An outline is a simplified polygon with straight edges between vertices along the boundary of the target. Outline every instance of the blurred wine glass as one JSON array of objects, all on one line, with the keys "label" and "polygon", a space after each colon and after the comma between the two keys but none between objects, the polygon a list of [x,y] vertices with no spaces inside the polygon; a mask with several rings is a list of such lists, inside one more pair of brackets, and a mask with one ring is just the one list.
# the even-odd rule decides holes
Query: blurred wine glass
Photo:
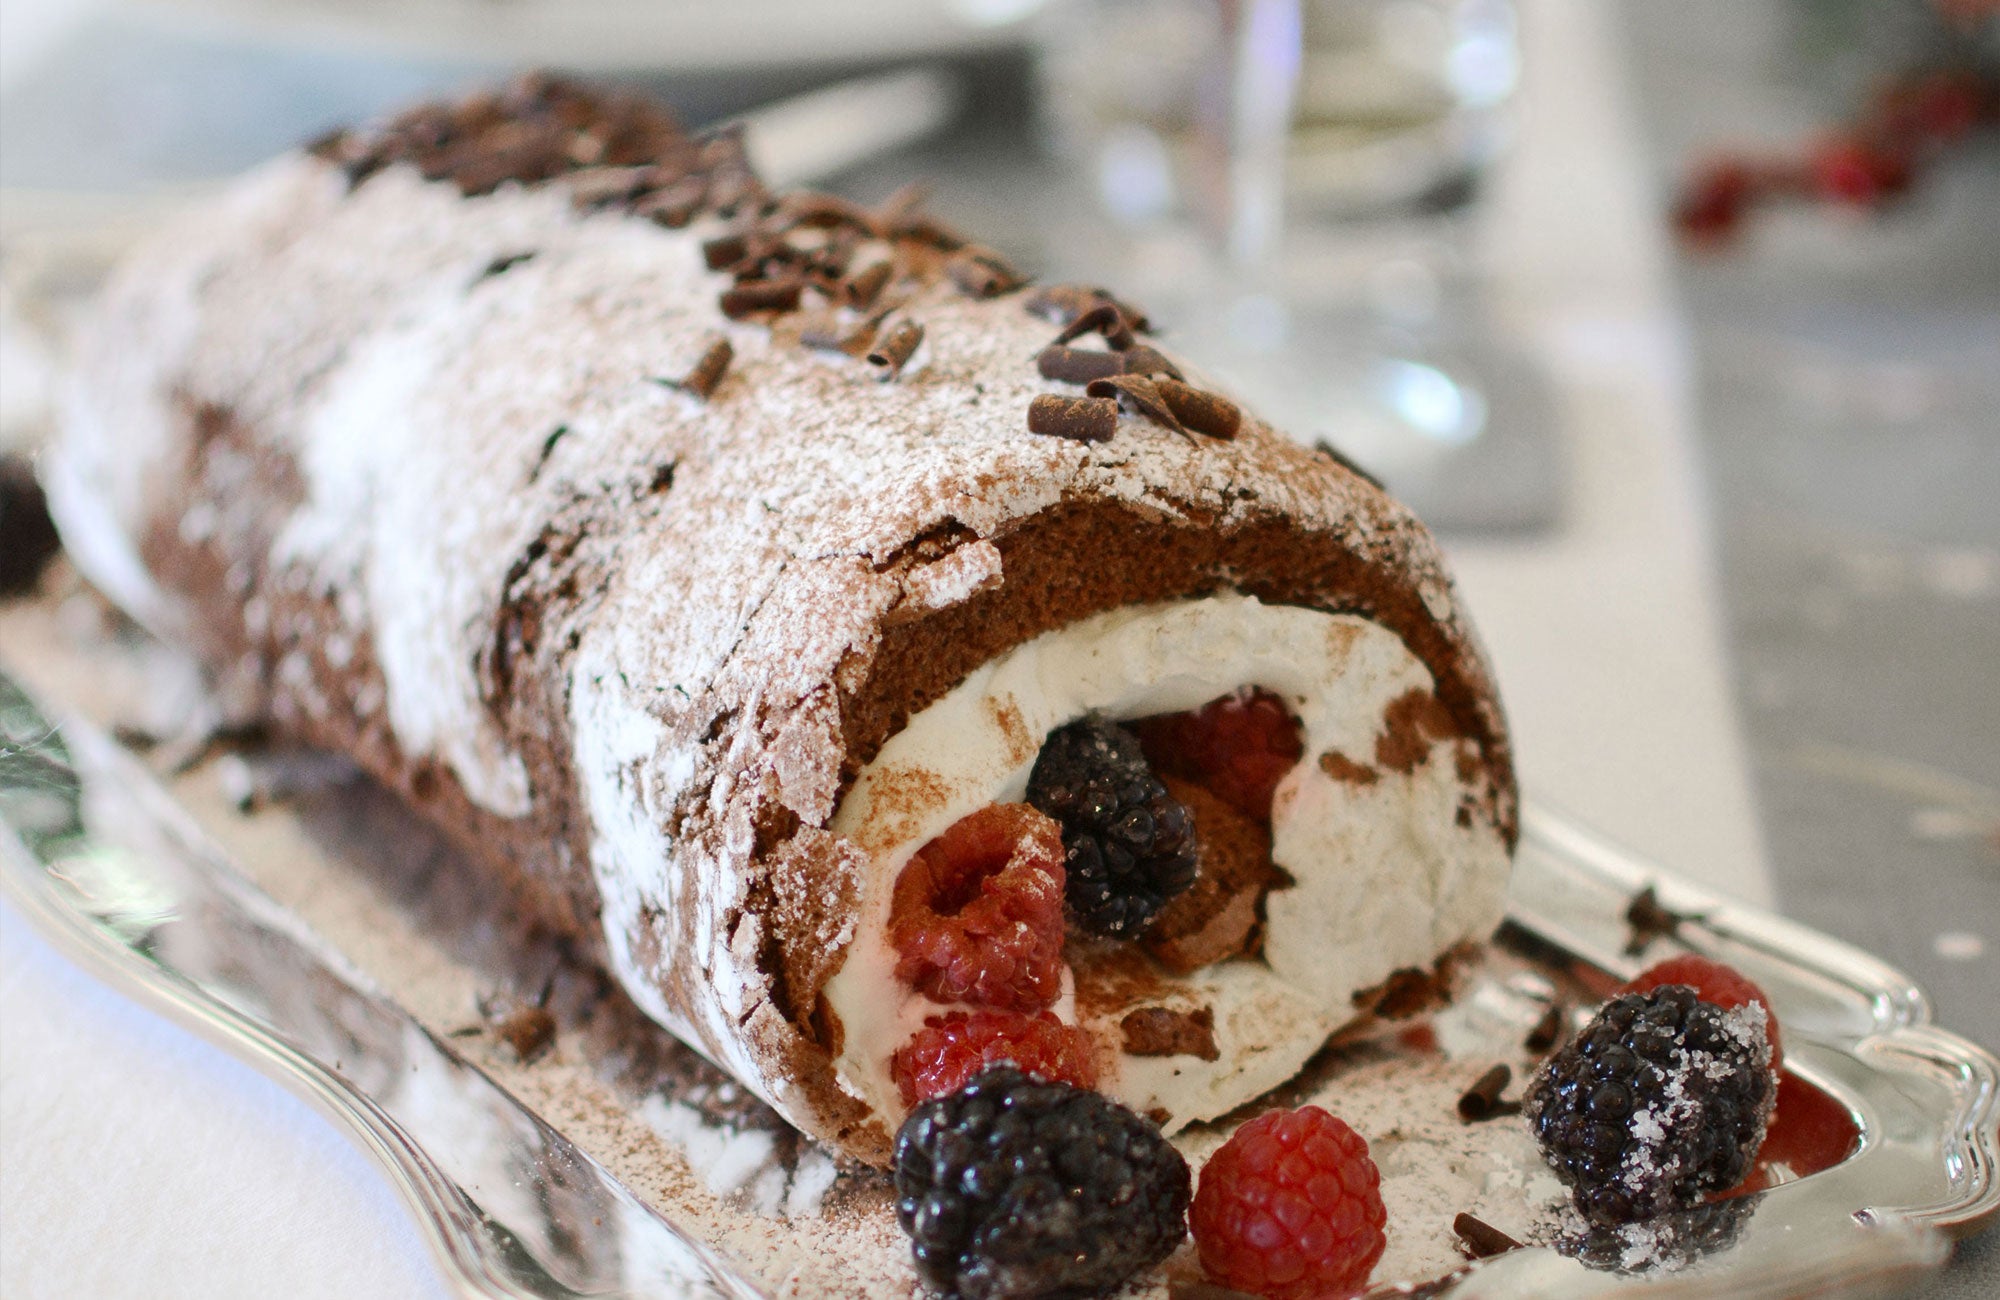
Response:
[{"label": "blurred wine glass", "polygon": [[1087,174],[1098,207],[1055,243],[1128,288],[1170,327],[1180,350],[1255,401],[1275,422],[1308,442],[1324,439],[1372,470],[1437,523],[1462,528],[1527,528],[1551,522],[1559,488],[1547,384],[1484,320],[1469,233],[1484,175],[1504,147],[1519,68],[1514,9],[1506,0],[1075,0],[1046,14],[1039,48],[1047,131],[1055,151]]}]

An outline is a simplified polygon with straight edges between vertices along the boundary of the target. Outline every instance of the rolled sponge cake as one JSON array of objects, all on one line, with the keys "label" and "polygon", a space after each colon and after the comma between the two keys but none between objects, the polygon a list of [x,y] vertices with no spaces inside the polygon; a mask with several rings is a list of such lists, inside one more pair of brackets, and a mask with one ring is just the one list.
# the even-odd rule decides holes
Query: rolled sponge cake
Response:
[{"label": "rolled sponge cake", "polygon": [[[897,982],[884,936],[894,880],[915,849],[971,810],[1020,797],[1042,738],[1085,714],[1129,718],[1192,708],[1245,685],[1276,693],[1299,719],[1307,748],[1274,799],[1271,854],[1287,884],[1259,901],[1261,948],[1180,976],[1129,953],[1072,961],[1054,1014],[1099,1032],[1103,1089],[1173,1125],[1220,1114],[1280,1082],[1396,972],[1425,968],[1498,921],[1516,815],[1509,745],[1489,671],[1428,533],[1400,506],[1343,463],[1246,417],[1232,439],[1172,428],[1128,405],[1104,442],[1030,433],[1032,399],[1085,389],[1039,375],[1035,357],[1081,311],[1118,336],[1136,315],[1099,293],[1018,286],[1005,264],[901,203],[867,213],[822,197],[766,195],[728,135],[693,140],[645,103],[544,80],[413,114],[276,160],[150,238],[118,271],[82,330],[61,434],[43,469],[71,556],[140,622],[200,653],[230,714],[348,754],[458,839],[521,913],[597,956],[648,1014],[729,1071],[804,1131],[861,1160],[885,1161],[903,1106],[886,1074],[889,1055],[936,1007]],[[1140,1004],[1203,1018],[1212,1050],[1171,1053],[1131,1041],[1129,1011]]]}]

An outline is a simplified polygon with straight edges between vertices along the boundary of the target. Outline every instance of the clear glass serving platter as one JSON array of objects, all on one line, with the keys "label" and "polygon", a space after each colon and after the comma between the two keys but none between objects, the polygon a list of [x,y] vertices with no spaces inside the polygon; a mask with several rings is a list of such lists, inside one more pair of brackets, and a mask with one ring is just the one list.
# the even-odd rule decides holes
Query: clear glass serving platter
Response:
[{"label": "clear glass serving platter", "polygon": [[[912,1295],[917,1289],[881,1174],[836,1165],[716,1070],[648,1025],[596,971],[485,910],[475,877],[372,785],[306,754],[211,760],[164,779],[79,716],[53,712],[0,674],[0,877],[10,898],[79,964],[291,1085],[351,1132],[404,1194],[451,1281],[468,1296]],[[1719,899],[1629,856],[1546,809],[1527,813],[1506,926],[1460,966],[1450,1007],[1361,1031],[1331,1046],[1271,1102],[1322,1101],[1368,1135],[1383,1170],[1392,1242],[1375,1276],[1379,1291],[1459,1296],[1608,1294],[1781,1296],[1886,1291],[1942,1264],[1950,1236],[1979,1230],[2000,1211],[2000,1062],[1932,1023],[1926,997],[1903,975],[1859,951],[1777,917]],[[1454,1111],[1466,1084],[1497,1062],[1524,1078],[1535,1062],[1523,1035],[1551,1014],[1574,1025],[1604,991],[1646,963],[1692,948],[1737,965],[1768,991],[1784,1029],[1788,1070],[1772,1135],[1750,1185],[1662,1236],[1583,1240],[1560,1233],[1559,1193],[1516,1117],[1466,1125]],[[140,648],[56,654],[54,625],[10,616],[2,621],[33,663],[12,668],[53,698],[105,724],[118,716],[118,683]],[[1461,1257],[1451,1222],[1463,1210],[1531,1245],[1475,1263]],[[1199,1267],[1187,1248],[1121,1295],[1201,1296]],[[1226,1120],[1176,1139],[1196,1161],[1227,1135]],[[245,812],[276,784],[290,796]]]}]

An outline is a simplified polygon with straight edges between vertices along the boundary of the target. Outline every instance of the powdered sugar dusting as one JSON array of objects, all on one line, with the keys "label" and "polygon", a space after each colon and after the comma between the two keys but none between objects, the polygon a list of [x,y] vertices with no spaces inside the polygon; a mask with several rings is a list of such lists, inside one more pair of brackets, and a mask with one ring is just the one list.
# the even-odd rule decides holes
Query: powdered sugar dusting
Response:
[{"label": "powdered sugar dusting", "polygon": [[[724,318],[700,250],[719,218],[673,232],[618,213],[578,214],[564,185],[505,186],[475,199],[391,165],[351,190],[338,166],[301,155],[262,169],[223,202],[162,233],[118,278],[84,339],[76,415],[55,454],[67,517],[105,536],[78,554],[122,598],[163,607],[155,626],[243,620],[218,671],[263,693],[264,716],[331,718],[366,741],[364,759],[402,778],[427,759],[485,814],[522,823],[513,857],[546,853],[552,824],[578,828],[557,854],[587,855],[609,964],[638,1004],[812,1132],[856,1132],[830,1076],[798,1064],[815,1050],[783,1003],[776,966],[807,962],[851,928],[839,914],[853,860],[829,836],[781,883],[765,851],[783,827],[825,828],[842,790],[847,693],[859,689],[896,620],[953,608],[1007,583],[996,543],[1054,506],[1123,509],[1215,531],[1273,519],[1393,578],[1396,595],[1437,618],[1435,661],[1451,661],[1503,764],[1505,730],[1432,542],[1398,506],[1253,420],[1231,442],[1186,439],[1129,416],[1109,443],[1088,446],[1027,434],[1024,412],[1044,382],[1031,362],[1051,331],[1012,298],[968,300],[931,270],[892,283],[883,300],[925,328],[923,348],[886,384],[864,362],[802,349],[794,317],[766,324]],[[192,511],[206,550],[170,565],[191,588],[156,602],[129,562],[161,534],[178,540]],[[720,335],[735,351],[729,372],[705,403],[665,387]],[[837,914],[801,936],[771,898],[803,899]],[[555,751],[531,776],[524,745]],[[244,590],[217,591],[210,560]],[[879,242],[856,250],[857,266],[887,251]]]}]

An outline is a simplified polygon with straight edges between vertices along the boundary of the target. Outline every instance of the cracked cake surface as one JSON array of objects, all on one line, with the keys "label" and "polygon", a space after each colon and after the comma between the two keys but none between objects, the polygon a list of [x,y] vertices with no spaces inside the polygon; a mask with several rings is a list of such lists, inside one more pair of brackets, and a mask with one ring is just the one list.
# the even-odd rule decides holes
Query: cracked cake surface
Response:
[{"label": "cracked cake surface", "polygon": [[[1044,377],[1036,362],[1058,332],[1032,289],[903,206],[869,214],[764,195],[726,147],[682,136],[621,97],[565,92],[530,112],[503,98],[474,115],[347,135],[275,161],[150,241],[120,270],[86,328],[48,485],[70,552],[97,583],[150,628],[201,652],[230,711],[349,753],[480,856],[521,910],[605,961],[641,1007],[814,1135],[861,1159],[883,1160],[893,1127],[837,1076],[845,1029],[824,993],[851,950],[871,867],[867,849],[832,828],[844,798],[886,743],[983,665],[1050,632],[1111,611],[1232,595],[1367,623],[1398,641],[1427,678],[1371,751],[1305,757],[1359,787],[1444,745],[1456,756],[1462,817],[1505,846],[1516,832],[1512,760],[1490,673],[1428,532],[1374,484],[1246,414],[1228,438],[1170,426],[1120,388],[1113,436],[1098,442],[1029,431],[1036,396],[1086,397],[1085,384]],[[779,235],[813,247],[844,241],[841,272],[788,273],[777,254],[715,245],[790,220]],[[492,144],[494,129],[526,123],[571,143],[558,159]],[[450,153],[452,130],[486,143]]]}]

